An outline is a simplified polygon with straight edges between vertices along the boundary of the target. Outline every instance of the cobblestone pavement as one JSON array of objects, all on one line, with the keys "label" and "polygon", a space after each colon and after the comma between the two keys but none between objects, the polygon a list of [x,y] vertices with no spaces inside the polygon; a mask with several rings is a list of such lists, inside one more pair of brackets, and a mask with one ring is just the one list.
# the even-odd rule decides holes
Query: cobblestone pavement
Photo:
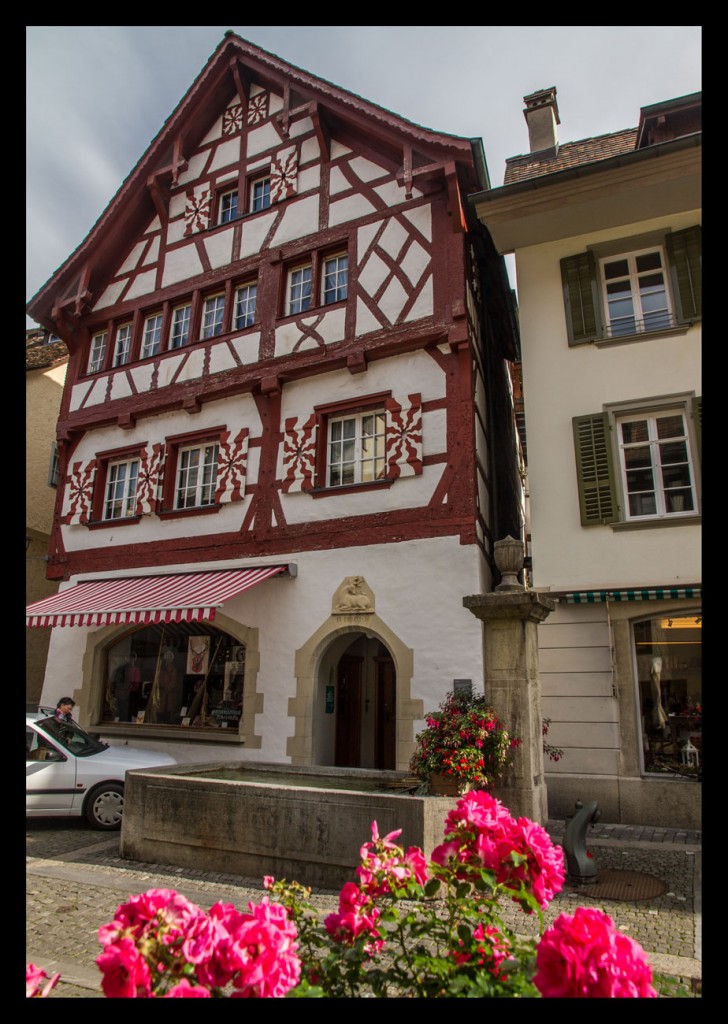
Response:
[{"label": "cobblestone pavement", "polygon": [[[79,820],[28,819],[26,825],[26,962],[33,962],[50,974],[60,970],[62,978],[50,998],[101,998],[100,975],[95,960],[101,950],[97,938],[98,926],[111,920],[118,905],[133,895],[154,887],[174,888],[205,909],[220,898],[245,910],[250,899],[258,903],[264,893],[261,879],[124,860],[119,855],[119,835],[96,832]],[[599,906],[647,951],[654,971],[682,979],[698,992],[701,980],[701,833],[599,823],[591,827],[586,840],[600,871],[631,871],[657,878],[668,887],[658,896],[636,900],[594,898],[588,886],[567,883],[544,914],[547,926],[561,912],[572,913],[577,906]],[[528,918],[515,907],[505,909],[504,917],[523,934],[536,933],[537,920]],[[323,915],[338,907],[338,890],[315,890],[311,900]],[[563,839],[565,822],[552,820],[546,827],[556,843]]]}]

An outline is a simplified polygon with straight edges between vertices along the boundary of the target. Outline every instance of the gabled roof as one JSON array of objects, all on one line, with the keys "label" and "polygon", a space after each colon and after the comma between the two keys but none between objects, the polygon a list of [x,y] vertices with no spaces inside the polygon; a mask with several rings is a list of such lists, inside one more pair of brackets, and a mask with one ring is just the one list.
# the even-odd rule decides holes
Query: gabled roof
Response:
[{"label": "gabled roof", "polygon": [[98,295],[100,283],[111,273],[118,258],[117,226],[127,235],[141,233],[156,213],[147,183],[155,182],[163,187],[176,182],[177,172],[208,130],[215,114],[223,109],[235,92],[245,94],[252,79],[285,95],[288,115],[307,110],[332,130],[342,123],[363,131],[394,157],[403,158],[404,146],[411,147],[413,166],[425,164],[431,159],[455,161],[460,167],[468,190],[489,188],[481,139],[468,139],[425,128],[293,65],[228,31],[213,54],[83,241],[27,304],[28,315],[50,329],[53,323],[51,312],[59,301],[69,303],[85,290]]}]

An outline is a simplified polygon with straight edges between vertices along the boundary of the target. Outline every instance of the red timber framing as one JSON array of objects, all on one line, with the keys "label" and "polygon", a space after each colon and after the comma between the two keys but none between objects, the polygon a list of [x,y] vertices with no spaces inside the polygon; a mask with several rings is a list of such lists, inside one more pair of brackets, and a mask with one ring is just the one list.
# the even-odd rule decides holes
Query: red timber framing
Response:
[{"label": "red timber framing", "polygon": [[[489,187],[480,142],[421,128],[228,33],[84,241],[28,304],[29,315],[65,340],[71,356],[57,430],[61,471],[48,578],[234,558],[278,558],[290,552],[448,536],[489,551],[491,535],[518,532],[518,512],[509,481],[518,474],[503,373],[491,371],[517,356],[517,339],[502,313],[510,300],[505,275],[485,228],[471,215],[463,196]],[[380,408],[386,419],[384,467],[376,479],[337,489],[326,488],[329,408],[349,410],[352,423],[363,410]],[[217,472],[229,479],[202,508],[175,509],[183,447],[194,448],[194,438],[219,444]],[[139,462],[141,495],[124,523],[123,542],[105,543],[104,503],[115,453]],[[370,496],[385,489],[403,497],[332,518],[332,492]],[[196,525],[186,534],[149,536],[147,524],[181,516]],[[295,503],[316,501],[317,515],[291,515]],[[70,542],[74,530],[99,539],[97,544]],[[488,404],[506,411],[504,421],[494,427]],[[315,386],[317,396],[302,403],[298,395]],[[411,502],[412,486],[422,487],[422,501]]]}]

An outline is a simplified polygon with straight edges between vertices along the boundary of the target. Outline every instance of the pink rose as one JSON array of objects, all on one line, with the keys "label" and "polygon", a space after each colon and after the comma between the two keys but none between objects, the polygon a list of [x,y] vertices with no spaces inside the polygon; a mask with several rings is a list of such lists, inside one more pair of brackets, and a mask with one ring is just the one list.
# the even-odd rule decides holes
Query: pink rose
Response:
[{"label": "pink rose", "polygon": [[131,938],[121,938],[117,944],[108,944],[100,955],[95,960],[103,974],[101,986],[106,998],[126,998],[147,997],[151,996],[151,980],[148,965]]},{"label": "pink rose", "polygon": [[[61,976],[59,972],[49,977],[46,972],[33,963],[29,963],[26,967],[26,998],[47,998],[51,990],[55,987]],[[42,984],[47,981],[45,985]]]},{"label": "pink rose", "polygon": [[183,979],[165,994],[164,998],[211,998],[209,990],[202,986],[193,986],[187,979]]},{"label": "pink rose", "polygon": [[572,917],[562,913],[540,939],[536,955],[536,972],[533,981],[542,996],[548,998],[654,998],[658,994],[652,986],[652,973],[645,952],[638,943],[617,930],[612,919],[601,911],[593,908],[578,907]]}]

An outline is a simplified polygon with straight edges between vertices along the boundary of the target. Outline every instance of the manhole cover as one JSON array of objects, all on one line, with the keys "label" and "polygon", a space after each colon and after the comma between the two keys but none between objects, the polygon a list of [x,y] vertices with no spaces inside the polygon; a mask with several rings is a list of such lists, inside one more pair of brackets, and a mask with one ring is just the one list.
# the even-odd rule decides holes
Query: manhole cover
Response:
[{"label": "manhole cover", "polygon": [[581,894],[590,896],[596,899],[608,899],[626,901],[636,901],[652,899],[662,895],[667,891],[667,884],[655,877],[645,873],[633,871],[614,869],[599,870],[596,882],[577,886]]}]

